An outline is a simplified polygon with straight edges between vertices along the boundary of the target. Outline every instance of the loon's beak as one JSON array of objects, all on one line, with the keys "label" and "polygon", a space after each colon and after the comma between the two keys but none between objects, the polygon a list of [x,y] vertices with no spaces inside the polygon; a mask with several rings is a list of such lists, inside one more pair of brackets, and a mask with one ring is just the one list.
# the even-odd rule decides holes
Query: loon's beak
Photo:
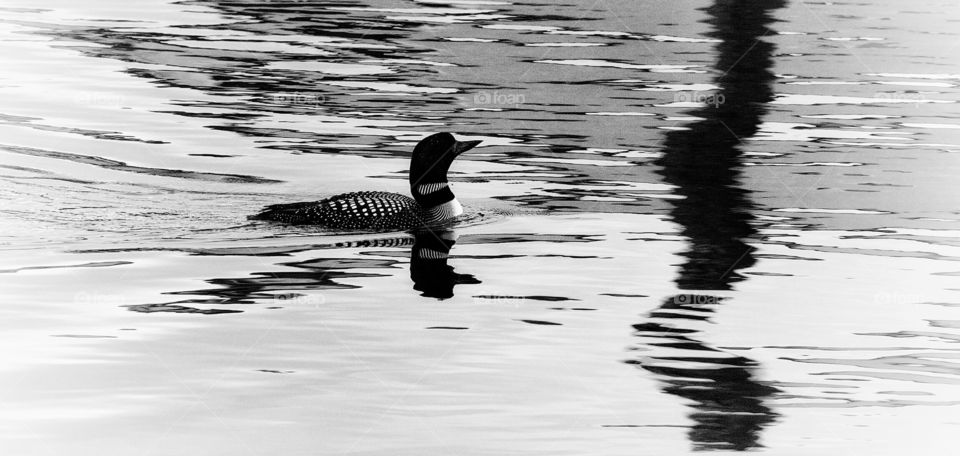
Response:
[{"label": "loon's beak", "polygon": [[479,145],[483,141],[477,140],[471,141],[456,141],[453,150],[456,156],[457,156]]}]

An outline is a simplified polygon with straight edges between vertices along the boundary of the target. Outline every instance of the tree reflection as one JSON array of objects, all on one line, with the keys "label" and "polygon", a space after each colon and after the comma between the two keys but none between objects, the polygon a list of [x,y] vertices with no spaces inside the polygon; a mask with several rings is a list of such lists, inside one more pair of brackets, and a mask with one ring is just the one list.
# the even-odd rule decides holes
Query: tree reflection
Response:
[{"label": "tree reflection", "polygon": [[689,242],[676,282],[680,289],[693,292],[670,297],[642,323],[634,325],[647,356],[629,361],[655,374],[666,384],[663,391],[690,400],[695,411],[689,416],[694,422],[688,436],[697,450],[746,450],[757,447],[763,427],[773,422],[777,416],[763,401],[777,389],[758,382],[754,377],[755,361],[714,347],[702,339],[695,325],[708,320],[723,299],[710,292],[728,290],[743,277],[737,271],[755,264],[752,249],[744,240],[755,234],[749,192],[739,186],[741,162],[740,141],[756,133],[767,103],[772,99],[771,72],[773,45],[760,39],[771,32],[767,25],[772,22],[771,11],[784,5],[783,1],[717,0],[707,11],[714,30],[710,35],[719,39],[716,83],[719,88],[706,105],[688,113],[701,119],[688,125],[689,129],[670,131],[666,136],[664,154],[658,161],[664,181],[677,187],[676,192],[682,199],[671,200],[670,214]]}]

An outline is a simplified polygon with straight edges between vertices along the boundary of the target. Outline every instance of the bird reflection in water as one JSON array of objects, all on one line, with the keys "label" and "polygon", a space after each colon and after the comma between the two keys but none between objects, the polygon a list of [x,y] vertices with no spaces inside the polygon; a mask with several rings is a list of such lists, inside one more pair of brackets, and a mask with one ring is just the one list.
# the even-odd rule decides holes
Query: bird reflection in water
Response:
[{"label": "bird reflection in water", "polygon": [[[318,302],[303,292],[314,293],[324,290],[343,290],[361,287],[342,280],[382,277],[392,275],[394,271],[374,272],[370,270],[396,268],[400,263],[395,259],[362,257],[338,258],[322,257],[304,261],[278,263],[284,269],[271,272],[256,272],[247,277],[206,279],[207,283],[218,287],[196,290],[167,292],[166,294],[200,296],[171,302],[129,305],[129,310],[146,313],[160,312],[210,314],[237,313],[242,311],[233,306],[271,302],[287,305]],[[421,292],[421,296],[444,300],[454,296],[454,287],[459,284],[481,284],[473,275],[456,273],[448,263],[449,254],[457,239],[457,234],[450,228],[424,228],[413,233],[413,238],[406,236],[320,246],[303,247],[260,252],[244,248],[246,255],[270,255],[289,254],[305,250],[321,248],[338,249],[355,247],[376,248],[394,248],[410,246],[410,274],[414,290]],[[395,250],[380,252],[367,249],[364,255],[397,256]],[[196,252],[207,255],[236,255],[236,251],[228,250]]]},{"label": "bird reflection in water", "polygon": [[447,264],[449,253],[456,242],[458,236],[454,230],[434,230],[427,228],[415,232],[415,242],[411,251],[410,275],[415,290],[422,292],[422,296],[435,298],[443,300],[454,296],[453,290],[456,284],[477,284],[482,283],[472,275],[456,273],[453,267]]},{"label": "bird reflection in water", "polygon": [[756,361],[709,345],[698,330],[724,302],[719,292],[733,290],[733,284],[745,278],[737,272],[754,264],[753,248],[744,241],[755,233],[749,192],[739,186],[741,159],[740,141],[757,133],[767,102],[772,101],[771,72],[773,45],[761,39],[772,31],[766,25],[773,21],[771,11],[784,5],[782,1],[718,0],[706,10],[714,30],[709,34],[719,39],[716,84],[719,88],[705,107],[693,110],[688,114],[702,119],[687,125],[688,129],[670,131],[666,136],[664,154],[657,162],[665,182],[676,186],[676,194],[684,198],[670,200],[672,219],[681,226],[681,233],[689,242],[676,282],[678,288],[690,292],[669,297],[641,323],[633,326],[644,343],[635,350],[646,355],[627,361],[653,373],[665,384],[663,391],[692,401],[690,440],[696,450],[747,450],[760,447],[760,435],[764,427],[774,422],[778,416],[764,403],[777,389],[755,379]]}]

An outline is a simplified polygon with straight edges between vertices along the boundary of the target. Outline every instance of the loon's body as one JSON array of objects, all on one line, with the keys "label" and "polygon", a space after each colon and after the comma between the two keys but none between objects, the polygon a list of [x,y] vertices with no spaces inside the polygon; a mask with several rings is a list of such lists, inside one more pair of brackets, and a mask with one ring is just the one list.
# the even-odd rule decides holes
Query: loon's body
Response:
[{"label": "loon's body", "polygon": [[318,201],[271,205],[251,218],[303,225],[317,225],[336,230],[404,230],[444,223],[463,213],[463,209],[450,189],[447,180],[447,172],[456,156],[476,146],[480,141],[456,141],[450,133],[438,133],[425,138],[414,148],[409,175],[410,185],[413,198],[396,193],[369,191],[346,193]]},{"label": "loon's body", "polygon": [[459,204],[455,199],[449,204],[429,210],[418,204],[413,198],[396,193],[373,191],[364,191],[336,195],[321,201],[272,205],[254,218],[293,224],[313,224],[341,230],[403,230],[442,222],[447,219],[462,214],[462,208],[458,211]]}]

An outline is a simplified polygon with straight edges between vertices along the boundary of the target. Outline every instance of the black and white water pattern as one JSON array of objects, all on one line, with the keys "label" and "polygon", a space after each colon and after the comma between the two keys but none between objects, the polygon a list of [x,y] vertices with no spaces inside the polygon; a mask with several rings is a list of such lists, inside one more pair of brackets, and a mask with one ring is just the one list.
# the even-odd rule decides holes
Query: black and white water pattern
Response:
[{"label": "black and white water pattern", "polygon": [[[2,0],[0,9],[0,453],[12,455],[623,455],[750,451],[774,455],[870,454],[952,454],[960,413],[960,70],[960,3],[934,0],[849,2],[731,0],[522,2],[503,0],[280,1],[276,0]],[[456,223],[417,232],[359,233],[247,220],[266,205],[316,200],[356,190],[411,194],[406,172],[415,143],[436,131],[483,143],[456,159],[447,177],[465,212]]]}]

